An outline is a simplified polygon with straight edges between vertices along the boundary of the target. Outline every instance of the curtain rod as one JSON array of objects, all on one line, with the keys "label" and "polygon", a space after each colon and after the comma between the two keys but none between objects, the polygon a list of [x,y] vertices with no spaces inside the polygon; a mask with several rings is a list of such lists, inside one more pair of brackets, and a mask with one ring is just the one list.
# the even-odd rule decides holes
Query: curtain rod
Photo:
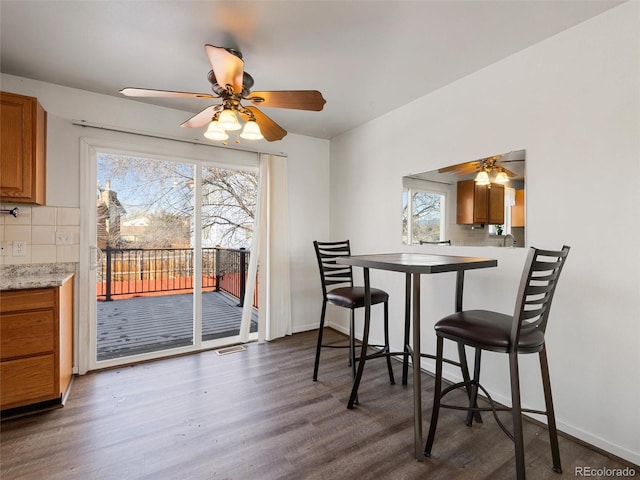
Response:
[{"label": "curtain rod", "polygon": [[116,132],[141,136],[165,140],[169,140],[188,144],[220,149],[226,149],[251,153],[260,154],[266,154],[285,157],[287,156],[282,152],[278,153],[258,151],[236,147],[224,147],[207,143],[201,142],[196,139],[192,140],[187,140],[182,138],[163,135],[153,133],[121,128],[119,127],[103,125],[82,120],[72,120],[72,124],[78,126]]}]

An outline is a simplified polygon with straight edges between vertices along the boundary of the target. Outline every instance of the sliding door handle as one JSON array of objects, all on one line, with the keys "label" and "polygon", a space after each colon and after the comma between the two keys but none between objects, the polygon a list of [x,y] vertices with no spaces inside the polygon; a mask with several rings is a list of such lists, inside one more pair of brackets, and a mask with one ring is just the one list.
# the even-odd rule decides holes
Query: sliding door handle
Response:
[{"label": "sliding door handle", "polygon": [[98,266],[102,264],[103,258],[103,252],[99,247],[95,246],[90,246],[90,266],[91,270],[95,270]]}]

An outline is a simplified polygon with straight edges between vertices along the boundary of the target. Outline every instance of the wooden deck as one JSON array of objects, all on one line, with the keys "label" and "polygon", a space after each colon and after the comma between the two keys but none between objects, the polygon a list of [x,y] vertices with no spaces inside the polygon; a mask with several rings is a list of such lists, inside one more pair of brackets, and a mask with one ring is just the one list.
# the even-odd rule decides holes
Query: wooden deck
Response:
[{"label": "wooden deck", "polygon": [[[192,344],[193,295],[189,294],[174,294],[170,295],[131,298],[97,303],[97,357],[99,361],[183,346]],[[238,300],[222,292],[206,292],[202,294],[203,306],[202,321],[203,341],[238,335],[242,313],[242,308],[237,306]],[[257,312],[254,311],[250,332],[257,332]]]}]

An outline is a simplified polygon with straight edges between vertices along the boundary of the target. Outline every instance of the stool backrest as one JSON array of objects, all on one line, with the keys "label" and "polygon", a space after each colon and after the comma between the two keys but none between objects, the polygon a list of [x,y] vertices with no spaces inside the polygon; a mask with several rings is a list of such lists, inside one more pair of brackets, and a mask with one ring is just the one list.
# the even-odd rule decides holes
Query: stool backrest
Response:
[{"label": "stool backrest", "polygon": [[420,242],[418,242],[422,245],[451,245],[451,240],[433,241],[420,240]]},{"label": "stool backrest", "polygon": [[343,284],[353,286],[353,279],[351,266],[337,264],[336,259],[340,257],[350,256],[351,253],[349,240],[337,242],[325,242],[313,241],[320,272],[323,294],[326,295],[328,286]]},{"label": "stool backrest", "polygon": [[514,321],[511,333],[511,345],[515,348],[518,344],[521,329],[537,328],[545,332],[552,301],[559,278],[570,249],[569,246],[564,245],[560,251],[556,251],[537,249],[532,247],[529,251],[521,279],[514,314]]}]

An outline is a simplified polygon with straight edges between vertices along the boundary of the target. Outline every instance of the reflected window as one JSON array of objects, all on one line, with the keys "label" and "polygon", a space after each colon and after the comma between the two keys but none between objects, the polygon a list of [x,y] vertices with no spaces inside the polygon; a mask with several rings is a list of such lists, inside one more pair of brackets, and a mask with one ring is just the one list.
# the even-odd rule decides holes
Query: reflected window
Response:
[{"label": "reflected window", "polygon": [[437,242],[445,240],[446,218],[446,193],[408,188],[403,191],[402,202],[403,239],[405,243],[418,244],[421,242]]}]

